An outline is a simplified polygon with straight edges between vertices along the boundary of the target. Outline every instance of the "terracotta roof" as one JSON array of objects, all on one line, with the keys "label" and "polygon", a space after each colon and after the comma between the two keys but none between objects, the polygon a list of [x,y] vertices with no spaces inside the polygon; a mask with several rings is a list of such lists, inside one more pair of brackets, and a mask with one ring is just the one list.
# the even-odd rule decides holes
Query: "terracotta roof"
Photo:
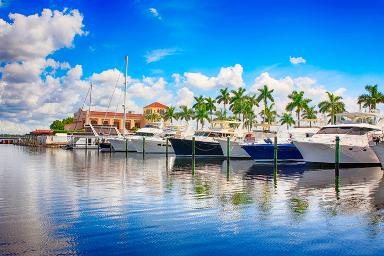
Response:
[{"label": "terracotta roof", "polygon": [[162,108],[167,108],[169,107],[163,104],[158,102],[153,102],[155,103],[152,103],[144,107],[145,108],[153,107]]},{"label": "terracotta roof", "polygon": [[[117,112],[111,112],[95,111],[90,111],[90,115],[104,116],[111,117],[123,117],[123,113]],[[126,117],[136,117],[140,118],[144,115],[140,114],[128,113],[127,112]]]},{"label": "terracotta roof", "polygon": [[53,131],[51,130],[35,130],[30,133],[37,134],[42,134],[45,133],[43,134],[49,133],[53,133]]}]

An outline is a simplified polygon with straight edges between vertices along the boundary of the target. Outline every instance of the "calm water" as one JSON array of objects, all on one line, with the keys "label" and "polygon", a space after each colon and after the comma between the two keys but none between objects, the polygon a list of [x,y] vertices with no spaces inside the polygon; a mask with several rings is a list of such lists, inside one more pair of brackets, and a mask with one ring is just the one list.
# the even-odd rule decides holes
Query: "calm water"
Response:
[{"label": "calm water", "polygon": [[384,255],[384,183],[383,172],[380,168],[348,169],[341,170],[339,193],[334,189],[335,179],[333,170],[311,170],[302,165],[279,166],[278,176],[274,179],[272,166],[267,165],[253,165],[253,161],[230,161],[231,172],[227,179],[225,160],[197,161],[195,174],[192,175],[190,161],[170,158],[167,169],[165,158],[161,156],[147,156],[144,161],[140,155],[132,155],[126,159],[124,154],[100,154],[82,151],[73,152],[56,149],[38,149],[9,145],[0,145],[0,254],[85,254],[170,255],[234,255],[238,254],[291,255],[317,254],[328,255]]}]

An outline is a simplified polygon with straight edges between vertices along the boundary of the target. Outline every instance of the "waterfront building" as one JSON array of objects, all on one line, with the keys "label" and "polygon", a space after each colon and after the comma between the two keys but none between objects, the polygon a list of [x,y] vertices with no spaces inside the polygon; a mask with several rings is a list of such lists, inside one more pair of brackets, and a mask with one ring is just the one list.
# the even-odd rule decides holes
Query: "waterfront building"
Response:
[{"label": "waterfront building", "polygon": [[[91,124],[95,126],[115,126],[121,132],[123,132],[123,113],[119,112],[92,111],[79,109],[74,115],[74,122],[71,124],[65,125],[65,130],[78,130],[83,129],[85,125]],[[145,114],[128,112],[126,115],[126,120],[125,127],[127,130],[131,130],[144,127],[147,122],[145,115],[149,113],[159,113],[161,116],[168,108],[167,106],[158,102],[153,103],[148,105],[143,108],[143,113]]]}]

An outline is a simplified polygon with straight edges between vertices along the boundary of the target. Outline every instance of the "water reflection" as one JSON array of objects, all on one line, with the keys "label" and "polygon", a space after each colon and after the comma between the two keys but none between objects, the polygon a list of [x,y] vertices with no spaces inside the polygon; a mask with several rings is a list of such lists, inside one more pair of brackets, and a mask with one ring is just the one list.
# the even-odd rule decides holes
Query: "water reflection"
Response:
[{"label": "water reflection", "polygon": [[93,151],[66,151],[54,149],[36,149],[5,145],[0,147],[1,166],[0,175],[0,253],[55,254],[61,253],[84,254],[126,253],[131,254],[207,254],[212,252],[230,255],[254,251],[264,254],[276,253],[283,247],[285,254],[297,255],[320,252],[325,249],[330,253],[349,254],[358,254],[364,249],[365,254],[376,254],[384,249],[383,215],[384,201],[383,171],[378,168],[340,169],[339,192],[335,191],[335,179],[334,170],[311,169],[304,164],[279,164],[276,171],[273,165],[256,164],[252,161],[229,161],[229,169],[226,161],[215,159],[196,159],[194,175],[191,160],[147,154],[143,160],[142,154],[98,154]]}]

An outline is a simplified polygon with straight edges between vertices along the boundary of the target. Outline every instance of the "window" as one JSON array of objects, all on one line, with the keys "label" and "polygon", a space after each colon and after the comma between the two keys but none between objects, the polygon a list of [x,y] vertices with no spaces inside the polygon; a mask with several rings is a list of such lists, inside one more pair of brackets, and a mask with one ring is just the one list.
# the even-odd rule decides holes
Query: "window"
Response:
[{"label": "window", "polygon": [[340,134],[359,135],[363,135],[369,132],[374,131],[376,129],[357,127],[324,127],[317,132],[317,134]]}]

